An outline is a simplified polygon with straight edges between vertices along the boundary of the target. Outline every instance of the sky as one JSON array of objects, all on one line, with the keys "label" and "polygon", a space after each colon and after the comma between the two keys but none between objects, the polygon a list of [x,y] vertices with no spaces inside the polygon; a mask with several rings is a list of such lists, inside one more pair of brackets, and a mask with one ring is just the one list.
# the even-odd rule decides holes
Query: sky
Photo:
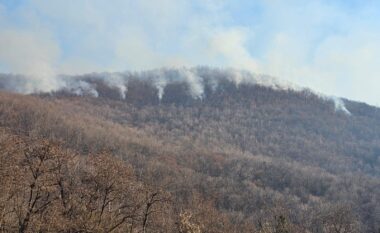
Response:
[{"label": "sky", "polygon": [[17,73],[44,79],[52,79],[59,74],[76,74],[109,71],[135,71],[165,67],[189,67],[202,65],[243,69],[262,74],[267,74],[327,94],[365,102],[374,105],[380,106],[380,1],[372,0],[193,0],[0,0],[0,73]]}]

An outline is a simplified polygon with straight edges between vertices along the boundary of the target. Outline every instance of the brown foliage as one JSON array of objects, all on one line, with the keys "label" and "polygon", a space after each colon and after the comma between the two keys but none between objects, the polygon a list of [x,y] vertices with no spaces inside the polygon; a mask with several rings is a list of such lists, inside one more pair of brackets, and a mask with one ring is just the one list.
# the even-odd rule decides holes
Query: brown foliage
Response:
[{"label": "brown foliage", "polygon": [[[5,178],[0,180],[3,188],[0,195],[1,227],[16,230],[23,221],[29,231],[60,231],[64,229],[98,232],[112,231],[163,232],[179,231],[178,224],[187,224],[198,226],[202,232],[250,232],[281,229],[293,232],[329,232],[332,226],[342,222],[347,225],[343,228],[352,229],[346,224],[353,224],[353,228],[367,233],[379,229],[380,190],[377,176],[379,168],[376,158],[379,139],[376,117],[363,115],[347,117],[333,111],[333,107],[316,98],[282,91],[276,92],[267,88],[238,87],[226,82],[217,93],[209,93],[210,99],[189,101],[188,92],[179,93],[177,88],[165,95],[165,103],[144,106],[133,103],[157,94],[150,91],[140,95],[145,85],[137,81],[135,91],[131,91],[125,101],[108,98],[93,99],[86,97],[51,97],[25,96],[0,93],[0,125],[16,135],[28,136],[28,140],[10,136],[5,131],[0,134],[3,139],[0,175]],[[334,207],[340,200],[347,202],[353,214],[340,218],[333,218]],[[38,172],[37,185],[32,186],[32,203],[38,192],[38,197],[31,210],[28,206],[33,174],[42,158],[42,166]],[[279,212],[275,200],[283,200],[285,208],[292,211]],[[43,140],[60,141],[62,146],[53,145]],[[48,152],[46,157],[41,157],[44,150]],[[19,207],[10,208],[9,202]]]},{"label": "brown foliage", "polygon": [[79,157],[62,149],[58,146],[45,141],[40,142],[26,143],[19,139],[15,139],[2,141],[0,160],[5,162],[0,164],[0,171],[2,176],[1,183],[2,189],[0,193],[0,229],[5,232],[118,232],[122,231],[137,232],[141,231],[145,232],[152,226],[166,228],[154,219],[157,214],[163,215],[160,205],[167,203],[169,199],[166,193],[162,191],[149,189],[135,180],[131,167],[105,153],[98,155],[91,155],[84,157]]}]

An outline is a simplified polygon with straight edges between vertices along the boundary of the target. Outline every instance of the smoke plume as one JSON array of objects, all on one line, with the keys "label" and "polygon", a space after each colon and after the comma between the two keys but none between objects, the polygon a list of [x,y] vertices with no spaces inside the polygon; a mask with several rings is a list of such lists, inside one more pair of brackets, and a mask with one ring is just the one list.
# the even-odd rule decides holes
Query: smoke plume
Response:
[{"label": "smoke plume", "polygon": [[243,84],[264,86],[276,90],[288,90],[300,92],[306,90],[318,96],[324,100],[330,101],[335,105],[335,110],[350,115],[351,113],[346,107],[343,100],[337,97],[331,97],[299,87],[295,85],[267,75],[256,74],[245,70],[229,69],[223,69],[204,67],[184,68],[165,68],[143,71],[139,72],[95,73],[77,76],[60,75],[51,77],[53,86],[47,86],[42,82],[36,82],[36,79],[20,75],[0,75],[0,87],[5,90],[26,94],[44,92],[48,93],[55,92],[64,91],[76,96],[87,96],[96,97],[100,96],[99,92],[104,88],[114,90],[113,96],[118,96],[119,99],[125,99],[128,92],[128,85],[133,80],[138,80],[152,85],[156,90],[156,96],[160,102],[163,98],[168,85],[175,84],[180,84],[185,85],[185,91],[188,96],[196,100],[202,100],[205,96],[205,89],[210,88],[213,92],[217,89],[222,80],[227,80],[235,85],[236,88]]}]

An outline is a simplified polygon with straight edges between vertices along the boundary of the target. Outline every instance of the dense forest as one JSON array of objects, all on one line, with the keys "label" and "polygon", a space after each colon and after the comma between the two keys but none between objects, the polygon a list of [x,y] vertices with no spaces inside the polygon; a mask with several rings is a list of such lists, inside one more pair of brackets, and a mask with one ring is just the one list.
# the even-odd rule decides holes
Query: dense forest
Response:
[{"label": "dense forest", "polygon": [[222,232],[288,233],[295,232],[328,233],[380,232],[380,109],[363,103],[320,95],[309,90],[288,86],[266,76],[258,76],[246,72],[199,67],[190,69],[167,69],[142,72],[108,73],[59,77],[62,85],[52,92],[32,91],[26,94],[23,84],[28,78],[16,75],[0,75],[0,211],[0,232],[179,232],[183,233]]}]

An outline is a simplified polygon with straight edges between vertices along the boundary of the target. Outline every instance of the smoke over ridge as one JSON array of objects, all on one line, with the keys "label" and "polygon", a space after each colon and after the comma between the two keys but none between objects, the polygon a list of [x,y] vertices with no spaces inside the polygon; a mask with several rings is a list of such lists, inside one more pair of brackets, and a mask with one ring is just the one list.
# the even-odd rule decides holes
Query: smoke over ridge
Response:
[{"label": "smoke over ridge", "polygon": [[24,94],[65,92],[72,95],[98,97],[100,96],[99,92],[102,86],[105,88],[110,88],[114,90],[114,98],[126,99],[130,87],[135,82],[145,82],[153,86],[157,97],[161,101],[165,94],[165,90],[171,85],[175,88],[183,88],[194,100],[201,100],[206,97],[205,90],[208,88],[215,91],[224,79],[234,84],[237,89],[241,85],[258,85],[270,88],[276,90],[306,91],[318,96],[322,99],[334,102],[335,110],[350,115],[351,113],[346,107],[343,100],[337,97],[324,95],[279,79],[267,75],[257,74],[245,70],[231,69],[224,69],[204,67],[194,67],[192,68],[165,68],[136,72],[118,72],[110,73],[106,72],[102,73],[95,73],[80,75],[61,75],[54,77],[50,83],[55,85],[47,88],[44,84],[36,81],[36,79],[21,75],[5,74],[0,74],[0,89]]}]

